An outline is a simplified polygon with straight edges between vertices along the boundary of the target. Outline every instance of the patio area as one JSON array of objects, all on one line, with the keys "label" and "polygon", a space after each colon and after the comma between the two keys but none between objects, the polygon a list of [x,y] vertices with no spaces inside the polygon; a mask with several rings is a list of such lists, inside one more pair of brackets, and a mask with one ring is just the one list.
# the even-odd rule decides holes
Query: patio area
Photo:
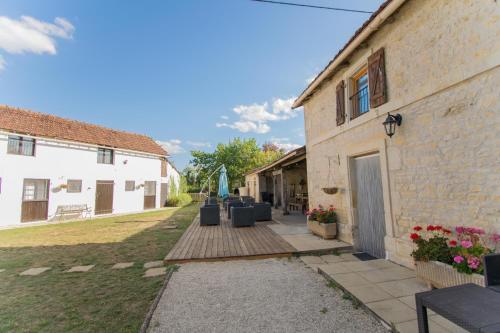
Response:
[{"label": "patio area", "polygon": [[266,222],[257,222],[254,227],[236,228],[232,227],[226,215],[222,210],[220,225],[210,226],[200,226],[198,215],[191,225],[174,247],[168,254],[165,259],[165,263],[176,263],[198,261],[208,261],[246,259],[258,259],[274,257],[285,257],[290,256],[297,250],[288,243],[271,229],[267,226],[276,223],[272,221]]},{"label": "patio area", "polygon": [[312,234],[308,231],[304,215],[299,213],[284,215],[277,209],[272,209],[273,221],[258,222],[252,227],[233,228],[225,212],[221,211],[220,225],[208,226],[200,226],[198,215],[193,222],[175,246],[164,259],[165,263],[180,263],[187,262],[233,260],[242,259],[259,259],[275,257],[287,257],[297,254],[314,253],[318,252],[325,253],[332,251],[351,251],[353,246],[338,240],[324,240]]}]

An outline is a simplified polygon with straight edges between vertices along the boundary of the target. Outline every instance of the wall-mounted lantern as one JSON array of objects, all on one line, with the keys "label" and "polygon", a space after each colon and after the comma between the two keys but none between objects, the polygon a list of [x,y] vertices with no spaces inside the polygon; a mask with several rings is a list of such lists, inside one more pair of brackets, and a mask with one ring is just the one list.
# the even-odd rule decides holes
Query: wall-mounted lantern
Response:
[{"label": "wall-mounted lantern", "polygon": [[389,112],[386,119],[383,123],[386,133],[389,137],[391,137],[395,134],[396,126],[400,126],[402,121],[402,117],[400,114],[392,115]]}]

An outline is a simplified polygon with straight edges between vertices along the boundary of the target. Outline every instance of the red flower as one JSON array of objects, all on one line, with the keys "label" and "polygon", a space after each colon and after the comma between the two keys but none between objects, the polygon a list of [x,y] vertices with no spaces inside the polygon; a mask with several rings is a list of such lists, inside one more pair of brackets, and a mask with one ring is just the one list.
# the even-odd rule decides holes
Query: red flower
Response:
[{"label": "red flower", "polygon": [[422,227],[420,226],[417,226],[413,227],[413,230],[416,231],[421,231],[422,229]]},{"label": "red flower", "polygon": [[449,244],[451,247],[456,247],[457,245],[457,241],[455,240],[451,240],[450,239]]},{"label": "red flower", "polygon": [[427,226],[427,231],[434,231],[435,229],[436,228],[432,225],[428,225],[430,226]]},{"label": "red flower", "polygon": [[447,234],[451,234],[451,230],[443,228],[443,232]]},{"label": "red flower", "polygon": [[438,231],[443,229],[443,227],[441,226],[436,226],[435,225],[434,230]]},{"label": "red flower", "polygon": [[415,241],[416,240],[417,240],[421,237],[417,234],[415,233],[411,233],[413,234],[410,234],[410,238]]}]

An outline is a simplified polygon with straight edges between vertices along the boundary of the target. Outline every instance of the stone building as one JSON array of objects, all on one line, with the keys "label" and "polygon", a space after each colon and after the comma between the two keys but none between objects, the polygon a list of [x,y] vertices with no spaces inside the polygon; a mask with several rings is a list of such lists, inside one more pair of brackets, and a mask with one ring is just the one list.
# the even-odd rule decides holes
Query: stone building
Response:
[{"label": "stone building", "polygon": [[[308,169],[308,188],[311,207],[334,204],[339,214],[339,238],[377,257],[383,257],[408,266],[412,265],[409,233],[414,225],[439,224],[449,227],[460,225],[473,225],[500,232],[500,3],[495,1],[403,0],[389,0],[384,3],[355,34],[297,99],[293,107],[304,107]],[[387,136],[383,123],[389,114],[403,118],[400,127],[396,125],[392,137]],[[336,188],[336,194],[327,194],[324,188]]]}]

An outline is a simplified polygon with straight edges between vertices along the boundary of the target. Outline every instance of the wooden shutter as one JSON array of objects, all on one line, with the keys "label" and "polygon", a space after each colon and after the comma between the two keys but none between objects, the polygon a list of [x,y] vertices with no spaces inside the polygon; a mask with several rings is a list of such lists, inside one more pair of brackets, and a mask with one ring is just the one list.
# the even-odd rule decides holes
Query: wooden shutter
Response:
[{"label": "wooden shutter", "polygon": [[345,121],[346,114],[345,113],[345,92],[344,94],[345,87],[343,79],[337,86],[336,89],[336,118],[337,126],[342,125]]},{"label": "wooden shutter", "polygon": [[387,91],[386,86],[385,67],[384,52],[384,48],[380,48],[380,49],[373,53],[368,59],[368,67],[369,87],[370,107],[373,108],[377,107],[387,102]]}]

